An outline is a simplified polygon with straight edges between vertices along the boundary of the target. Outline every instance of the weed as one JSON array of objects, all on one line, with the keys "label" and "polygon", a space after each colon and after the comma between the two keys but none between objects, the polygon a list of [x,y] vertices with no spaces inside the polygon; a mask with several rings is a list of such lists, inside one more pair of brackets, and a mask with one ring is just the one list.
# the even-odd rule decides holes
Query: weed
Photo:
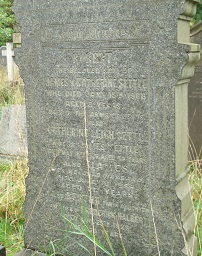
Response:
[{"label": "weed", "polygon": [[16,226],[17,225],[14,225],[12,221],[8,218],[9,219],[4,219],[0,217],[0,244],[2,244],[6,247],[7,253],[8,256],[10,255],[10,256],[14,255],[22,249],[23,241],[22,236],[23,238],[23,224],[19,225],[17,229]]},{"label": "weed", "polygon": [[[106,255],[111,256],[115,256],[117,255],[114,250],[113,245],[108,234],[106,230],[99,214],[100,222],[105,243],[107,244],[105,246],[99,238],[95,235],[89,226],[87,215],[87,210],[83,201],[81,216],[77,216],[70,220],[65,214],[63,209],[62,214],[65,228],[64,232],[64,236],[62,240],[51,241],[49,245],[46,250],[47,255],[63,255],[63,253],[67,253],[67,255],[72,255],[77,256],[84,255],[93,256],[95,253],[95,246],[96,248],[96,254],[98,250]],[[120,237],[120,241],[122,248],[122,255],[127,256],[126,250],[123,241],[121,234],[119,225],[117,219],[117,224]],[[80,252],[80,254],[74,251],[75,246]]]},{"label": "weed", "polygon": [[193,203],[194,205],[196,218],[197,220],[196,235],[198,239],[198,256],[201,256],[202,254],[202,170],[201,161],[197,160],[199,161],[192,161],[191,165],[190,166],[190,183],[193,188]]},{"label": "weed", "polygon": [[23,229],[24,217],[22,211],[22,205],[24,201],[25,195],[25,178],[28,172],[27,164],[27,160],[21,160],[17,161],[4,163],[0,163],[0,244],[5,246],[7,249],[7,255],[15,255],[23,246]]}]

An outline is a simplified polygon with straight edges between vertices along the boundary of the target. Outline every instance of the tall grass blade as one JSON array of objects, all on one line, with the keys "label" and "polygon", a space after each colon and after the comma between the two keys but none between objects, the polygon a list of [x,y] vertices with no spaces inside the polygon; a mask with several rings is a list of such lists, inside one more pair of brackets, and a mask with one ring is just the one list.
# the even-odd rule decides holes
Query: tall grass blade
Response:
[{"label": "tall grass blade", "polygon": [[121,245],[123,253],[124,256],[128,256],[126,250],[123,240],[120,228],[118,217],[117,218],[117,226],[119,234],[119,235],[121,241]]},{"label": "tall grass blade", "polygon": [[99,248],[108,255],[111,256],[115,256],[115,254],[111,254],[102,244],[92,233],[88,231],[89,232],[86,232],[79,227],[79,226],[68,219],[69,218],[64,217],[66,221],[70,223],[72,226],[74,230],[71,230],[70,229],[69,234],[80,235],[78,236],[83,236],[88,239],[88,240],[94,244],[95,243],[98,248]]}]

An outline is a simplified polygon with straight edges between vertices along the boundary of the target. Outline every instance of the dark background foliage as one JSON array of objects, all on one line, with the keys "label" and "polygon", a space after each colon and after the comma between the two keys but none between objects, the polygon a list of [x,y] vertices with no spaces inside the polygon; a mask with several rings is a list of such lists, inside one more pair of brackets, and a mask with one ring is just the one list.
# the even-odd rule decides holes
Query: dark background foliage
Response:
[{"label": "dark background foliage", "polygon": [[202,0],[201,0],[201,4],[200,2],[197,7],[197,11],[195,16],[192,22],[193,25],[200,21],[202,18]]},{"label": "dark background foliage", "polygon": [[15,17],[11,9],[12,3],[13,5],[14,0],[0,0],[0,46],[5,45],[7,41],[8,42],[12,41],[12,35],[14,26],[16,22],[15,19]]}]

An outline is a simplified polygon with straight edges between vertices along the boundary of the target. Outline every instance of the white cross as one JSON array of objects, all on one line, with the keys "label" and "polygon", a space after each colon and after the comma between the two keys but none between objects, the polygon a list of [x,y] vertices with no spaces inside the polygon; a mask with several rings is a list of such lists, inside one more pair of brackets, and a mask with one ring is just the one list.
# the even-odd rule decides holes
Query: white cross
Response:
[{"label": "white cross", "polygon": [[2,56],[8,57],[7,58],[7,66],[8,80],[9,84],[12,84],[14,80],[14,60],[13,58],[14,56],[13,43],[6,43],[6,50],[3,50],[2,52]]}]

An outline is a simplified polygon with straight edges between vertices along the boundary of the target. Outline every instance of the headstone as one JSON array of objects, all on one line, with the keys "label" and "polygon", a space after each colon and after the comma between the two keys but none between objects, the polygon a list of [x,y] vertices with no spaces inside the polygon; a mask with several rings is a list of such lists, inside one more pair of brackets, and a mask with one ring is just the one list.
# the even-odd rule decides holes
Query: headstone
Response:
[{"label": "headstone", "polygon": [[2,108],[2,113],[0,121],[0,158],[4,156],[27,156],[27,144],[26,123],[26,117],[25,106],[21,105],[10,105],[12,106]]},{"label": "headstone", "polygon": [[[78,255],[87,255],[78,244],[88,247],[88,243],[79,235],[68,240],[64,230],[68,223],[62,218],[63,212],[69,220],[78,219],[83,203],[93,232],[107,247],[102,231],[103,224],[111,240],[116,255],[122,255],[121,236],[128,256],[169,255],[177,256],[188,255],[196,256],[196,243],[194,235],[195,221],[187,176],[188,145],[187,132],[188,119],[187,98],[188,82],[194,71],[194,63],[199,59],[200,47],[190,43],[190,28],[189,23],[195,13],[197,1],[173,0],[52,0],[48,1],[34,0],[18,0],[13,7],[22,31],[22,47],[16,50],[16,58],[25,84],[27,108],[29,164],[30,172],[26,182],[27,190],[24,211],[26,220],[25,229],[25,248],[45,252],[50,241],[63,245],[60,252],[69,255],[73,252]],[[97,255],[102,256],[107,255],[97,248]],[[94,255],[92,246],[90,255]]]},{"label": "headstone", "polygon": [[[194,77],[191,80],[189,84],[189,131],[190,145],[189,149],[190,159],[193,160],[202,159],[202,59],[200,59],[200,60],[197,64]],[[199,44],[202,44],[202,22],[200,22],[191,29],[191,42]]]},{"label": "headstone", "polygon": [[13,58],[14,56],[13,43],[6,43],[6,50],[2,51],[2,56],[6,57],[7,59],[7,67],[8,79],[8,83],[11,84],[13,83],[14,79],[14,60]]}]

